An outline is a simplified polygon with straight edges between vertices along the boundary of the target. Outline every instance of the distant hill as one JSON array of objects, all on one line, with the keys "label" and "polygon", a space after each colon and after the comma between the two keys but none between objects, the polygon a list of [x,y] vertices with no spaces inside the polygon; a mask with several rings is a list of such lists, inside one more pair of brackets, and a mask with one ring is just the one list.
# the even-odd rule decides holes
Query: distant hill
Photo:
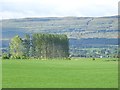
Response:
[{"label": "distant hill", "polygon": [[69,38],[102,38],[117,38],[118,36],[118,17],[116,16],[113,16],[109,17],[57,17],[39,18],[30,18],[12,19],[8,19],[0,21],[1,24],[2,22],[2,30],[3,38],[10,38],[17,34],[21,36],[26,33],[34,33],[39,32],[46,33],[63,34],[67,34]]},{"label": "distant hill", "polygon": [[26,33],[30,34],[35,33],[44,33],[61,34],[65,34],[67,35],[69,39],[70,47],[71,48],[73,49],[74,47],[78,48],[89,47],[98,47],[102,45],[102,47],[105,47],[105,45],[117,45],[118,43],[118,31],[119,33],[118,26],[118,16],[111,16],[107,17],[54,17],[36,18],[29,18],[11,19],[3,19],[1,22],[0,20],[0,24],[2,24],[2,30],[3,44],[2,42],[3,48],[9,47],[8,46],[9,41],[13,36],[18,35],[22,36],[23,38]]}]

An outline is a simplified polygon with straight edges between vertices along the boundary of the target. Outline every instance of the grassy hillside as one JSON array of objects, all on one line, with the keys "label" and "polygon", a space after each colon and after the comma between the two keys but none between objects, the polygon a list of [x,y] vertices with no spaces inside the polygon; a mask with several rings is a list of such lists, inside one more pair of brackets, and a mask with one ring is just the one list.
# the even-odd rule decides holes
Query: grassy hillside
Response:
[{"label": "grassy hillside", "polygon": [[90,58],[87,59],[83,58],[75,58],[71,60],[4,60],[2,61],[3,65],[3,88],[117,88],[118,86],[118,62],[113,60],[117,60],[115,59],[97,59],[94,61]]}]

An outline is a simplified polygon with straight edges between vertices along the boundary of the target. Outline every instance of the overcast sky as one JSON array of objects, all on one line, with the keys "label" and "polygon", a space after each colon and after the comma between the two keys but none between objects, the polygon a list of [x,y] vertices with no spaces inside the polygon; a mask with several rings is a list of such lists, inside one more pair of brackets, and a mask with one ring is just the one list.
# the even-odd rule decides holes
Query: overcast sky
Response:
[{"label": "overcast sky", "polygon": [[120,0],[0,0],[0,7],[1,5],[0,12],[0,18],[8,19],[9,18],[16,18],[33,17],[58,17],[75,16],[83,17],[92,16],[110,16],[117,15],[118,13],[118,1]]}]

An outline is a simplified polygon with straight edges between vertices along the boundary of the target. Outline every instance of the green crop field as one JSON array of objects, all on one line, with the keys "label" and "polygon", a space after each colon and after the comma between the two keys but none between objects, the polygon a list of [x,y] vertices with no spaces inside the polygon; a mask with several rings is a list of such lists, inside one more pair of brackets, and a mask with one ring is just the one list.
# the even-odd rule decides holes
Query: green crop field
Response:
[{"label": "green crop field", "polygon": [[2,67],[3,73],[2,71],[3,79],[3,83],[2,87],[5,88],[117,88],[118,86],[118,61],[114,61],[117,59],[107,59],[101,58],[103,59],[97,59],[93,61],[91,58],[75,58],[71,60],[29,60],[2,60]]}]

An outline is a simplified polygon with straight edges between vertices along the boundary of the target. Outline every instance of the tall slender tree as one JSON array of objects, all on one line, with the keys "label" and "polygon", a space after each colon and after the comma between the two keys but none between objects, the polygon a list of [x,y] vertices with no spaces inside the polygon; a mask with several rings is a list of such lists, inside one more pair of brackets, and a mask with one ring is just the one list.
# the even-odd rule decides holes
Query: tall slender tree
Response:
[{"label": "tall slender tree", "polygon": [[33,37],[30,37],[30,36],[26,34],[25,38],[22,40],[18,35],[14,37],[11,41],[10,46],[10,53],[12,56],[13,57],[20,57],[24,56],[27,57],[42,58],[67,58],[69,55],[69,46],[68,39],[66,35],[62,35],[46,34],[36,33],[31,36]]},{"label": "tall slender tree", "polygon": [[24,40],[23,41],[24,51],[24,55],[28,58],[30,55],[30,44],[31,46],[30,41],[30,35],[26,34]]},{"label": "tall slender tree", "polygon": [[22,39],[17,35],[14,37],[13,37],[10,43],[10,50],[11,58],[20,58],[24,55],[23,51],[24,47],[23,46]]}]

